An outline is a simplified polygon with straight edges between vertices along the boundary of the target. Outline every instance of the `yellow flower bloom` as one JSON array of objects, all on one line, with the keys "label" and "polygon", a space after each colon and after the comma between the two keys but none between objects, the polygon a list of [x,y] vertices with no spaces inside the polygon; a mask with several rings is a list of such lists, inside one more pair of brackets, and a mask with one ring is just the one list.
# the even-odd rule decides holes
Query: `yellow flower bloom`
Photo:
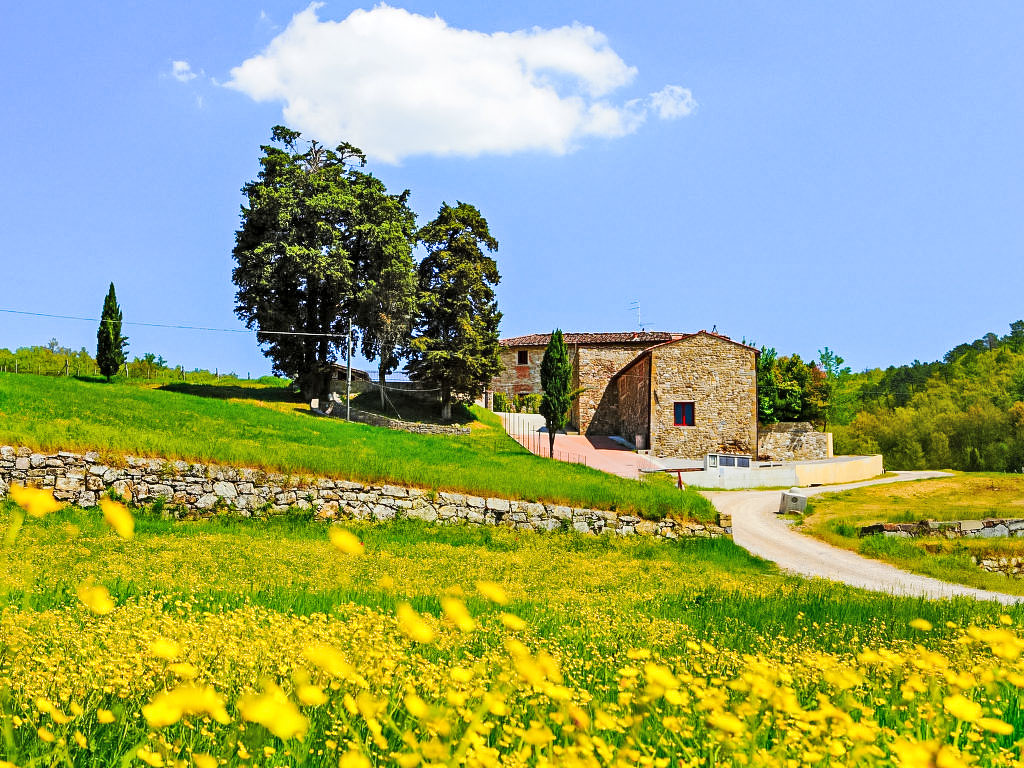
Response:
[{"label": "yellow flower bloom", "polygon": [[434,631],[408,603],[402,603],[398,605],[397,612],[399,627],[404,634],[415,642],[423,644],[432,642],[435,636]]},{"label": "yellow flower bloom", "polygon": [[303,657],[333,677],[348,679],[354,674],[355,668],[345,660],[344,656],[336,649],[328,645],[320,643],[316,643],[306,647],[303,652]]},{"label": "yellow flower bloom", "polygon": [[145,747],[140,747],[136,752],[136,756],[145,763],[153,768],[162,768],[165,764],[161,755],[148,749]]},{"label": "yellow flower bloom", "polygon": [[260,724],[280,739],[289,739],[304,735],[308,727],[308,721],[277,685],[268,684],[260,696],[248,695],[238,701],[238,710],[244,719]]},{"label": "yellow flower bloom", "polygon": [[476,584],[477,589],[484,598],[499,605],[507,605],[509,601],[506,591],[499,585],[490,581],[481,581]]},{"label": "yellow flower bloom", "polygon": [[503,612],[500,616],[502,622],[509,630],[518,631],[524,630],[528,626],[526,622],[518,616],[508,613]]},{"label": "yellow flower bloom", "polygon": [[364,551],[364,546],[360,540],[352,533],[346,529],[339,526],[331,526],[328,531],[331,544],[337,549],[345,554],[354,555],[361,555]]},{"label": "yellow flower bloom", "polygon": [[88,749],[88,742],[85,736],[81,732],[80,730],[75,730],[73,734],[73,738],[76,744],[82,749]]},{"label": "yellow flower bloom", "polygon": [[149,644],[149,651],[151,655],[165,660],[172,661],[180,655],[181,651],[180,645],[174,641],[163,637],[158,637]]},{"label": "yellow flower bloom", "polygon": [[218,768],[219,763],[215,757],[205,753],[192,753],[192,761],[195,768]]},{"label": "yellow flower bloom", "polygon": [[452,597],[443,597],[441,600],[441,605],[447,619],[458,628],[461,632],[472,632],[476,627],[476,622],[469,613],[466,607],[462,601]]},{"label": "yellow flower bloom", "polygon": [[98,615],[105,615],[110,613],[114,610],[115,605],[107,589],[101,585],[93,585],[86,583],[78,586],[77,591],[77,595],[80,601],[92,612]]},{"label": "yellow flower bloom", "polygon": [[115,722],[115,717],[111,711],[106,709],[97,709],[97,721],[102,724],[107,724]]},{"label": "yellow flower bloom", "polygon": [[226,711],[223,699],[210,687],[184,685],[169,691],[165,691],[155,696],[150,704],[142,708],[143,714],[151,728],[160,728],[176,723],[185,715],[204,714],[208,715],[223,725],[231,721]]},{"label": "yellow flower bloom", "polygon": [[98,501],[105,520],[122,538],[129,539],[134,538],[135,522],[129,510],[122,504],[105,497]]},{"label": "yellow flower bloom", "polygon": [[11,498],[32,517],[40,518],[62,509],[64,505],[57,501],[49,490],[11,484],[8,491]]},{"label": "yellow flower bloom", "polygon": [[353,750],[349,750],[339,758],[339,768],[371,768],[371,763],[368,758],[359,752]]},{"label": "yellow flower bloom", "polygon": [[744,732],[746,728],[745,724],[734,715],[727,712],[711,714],[707,719],[708,725],[715,729],[731,734],[736,735]]},{"label": "yellow flower bloom", "polygon": [[915,629],[926,632],[931,630],[933,626],[930,622],[922,618],[917,618],[909,622],[909,626]]},{"label": "yellow flower bloom", "polygon": [[1010,724],[1004,721],[994,718],[988,718],[982,717],[976,721],[979,726],[985,730],[1001,735],[1009,735],[1014,733],[1014,727]]},{"label": "yellow flower bloom", "polygon": [[55,738],[54,734],[50,730],[45,727],[39,727],[37,730],[37,736],[43,741],[49,743],[53,742]]},{"label": "yellow flower bloom", "polygon": [[299,685],[296,691],[297,697],[302,704],[306,706],[318,706],[326,703],[328,699],[324,692],[320,687],[309,684]]},{"label": "yellow flower bloom", "polygon": [[969,722],[975,722],[981,717],[982,711],[981,705],[973,701],[966,698],[961,694],[957,694],[953,696],[944,698],[943,703],[946,710],[959,720]]}]

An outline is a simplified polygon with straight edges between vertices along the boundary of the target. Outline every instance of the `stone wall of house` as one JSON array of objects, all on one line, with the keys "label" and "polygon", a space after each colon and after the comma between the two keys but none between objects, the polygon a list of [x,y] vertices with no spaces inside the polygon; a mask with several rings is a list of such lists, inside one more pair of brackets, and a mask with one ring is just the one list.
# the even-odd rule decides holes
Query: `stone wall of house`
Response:
[{"label": "stone wall of house", "polygon": [[830,434],[815,430],[809,422],[789,422],[765,425],[761,425],[758,430],[758,454],[760,458],[776,461],[791,461],[818,460],[832,458]]},{"label": "stone wall of house", "polygon": [[575,388],[583,390],[576,400],[573,411],[573,420],[582,435],[612,435],[620,433],[620,419],[618,407],[618,388],[611,378],[652,344],[648,341],[633,343],[613,343],[588,346],[580,345],[578,351],[578,363],[574,382]]},{"label": "stone wall of house", "polygon": [[129,501],[146,504],[164,499],[168,510],[181,517],[209,517],[230,509],[244,516],[286,512],[291,506],[311,510],[322,520],[346,519],[383,520],[406,517],[432,522],[498,525],[526,530],[549,531],[566,528],[585,533],[645,534],[671,539],[692,537],[711,538],[731,535],[731,518],[723,516],[718,525],[669,519],[649,520],[616,512],[442,492],[433,493],[415,488],[369,484],[338,479],[270,473],[254,469],[130,457],[104,462],[99,453],[38,453],[24,447],[0,446],[0,497],[6,494],[9,484],[30,485],[53,489],[56,498],[85,507],[95,506],[100,496],[111,489]]},{"label": "stone wall of house", "polygon": [[650,421],[650,358],[645,356],[616,379],[620,426],[619,434],[633,443],[638,450],[648,449]]},{"label": "stone wall of house", "polygon": [[[540,380],[540,368],[545,350],[545,346],[522,346],[518,347],[502,346],[500,350],[500,357],[502,365],[502,371],[490,382],[489,392],[500,392],[509,395],[538,393],[542,391]],[[518,365],[517,359],[519,350],[525,350],[528,355],[528,364],[524,366]]]},{"label": "stone wall of house", "polygon": [[[652,348],[651,449],[655,455],[697,459],[711,452],[755,453],[756,448],[756,394],[755,353],[753,349],[719,337],[701,333],[681,340]],[[694,402],[695,426],[674,426],[674,406],[675,402]]]},{"label": "stone wall of house", "polygon": [[886,536],[909,538],[936,537],[949,539],[960,538],[1024,537],[1024,519],[1013,519],[991,518],[993,519],[949,521],[923,521],[912,523],[879,523],[861,527],[858,532],[861,537],[878,534]]}]

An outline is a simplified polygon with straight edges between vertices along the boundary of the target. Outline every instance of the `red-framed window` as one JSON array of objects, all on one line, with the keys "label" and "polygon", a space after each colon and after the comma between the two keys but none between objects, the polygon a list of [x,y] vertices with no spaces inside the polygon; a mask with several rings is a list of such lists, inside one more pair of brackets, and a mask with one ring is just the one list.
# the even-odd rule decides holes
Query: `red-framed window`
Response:
[{"label": "red-framed window", "polygon": [[695,426],[695,407],[693,402],[674,402],[674,426]]},{"label": "red-framed window", "polygon": [[517,350],[517,365],[529,365],[528,350]]}]

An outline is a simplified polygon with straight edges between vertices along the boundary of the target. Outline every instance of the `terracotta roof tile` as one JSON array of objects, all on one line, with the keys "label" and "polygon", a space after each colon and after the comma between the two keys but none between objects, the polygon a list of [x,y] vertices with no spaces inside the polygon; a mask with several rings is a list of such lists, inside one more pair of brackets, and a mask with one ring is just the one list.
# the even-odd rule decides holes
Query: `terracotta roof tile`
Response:
[{"label": "terracotta roof tile", "polygon": [[[642,332],[577,333],[563,333],[564,339],[567,344],[600,344],[623,343],[654,344],[672,341],[682,338],[685,334],[665,332]],[[507,347],[532,346],[546,346],[550,339],[550,334],[530,334],[521,336],[501,339],[499,345]]]}]

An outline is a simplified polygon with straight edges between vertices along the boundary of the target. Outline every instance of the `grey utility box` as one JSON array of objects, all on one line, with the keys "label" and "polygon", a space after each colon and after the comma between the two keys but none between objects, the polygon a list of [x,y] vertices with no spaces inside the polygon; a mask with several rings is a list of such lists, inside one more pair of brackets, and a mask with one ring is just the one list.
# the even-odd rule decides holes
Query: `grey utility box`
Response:
[{"label": "grey utility box", "polygon": [[781,499],[778,514],[797,513],[802,513],[806,510],[807,497],[792,490],[781,493]]}]

